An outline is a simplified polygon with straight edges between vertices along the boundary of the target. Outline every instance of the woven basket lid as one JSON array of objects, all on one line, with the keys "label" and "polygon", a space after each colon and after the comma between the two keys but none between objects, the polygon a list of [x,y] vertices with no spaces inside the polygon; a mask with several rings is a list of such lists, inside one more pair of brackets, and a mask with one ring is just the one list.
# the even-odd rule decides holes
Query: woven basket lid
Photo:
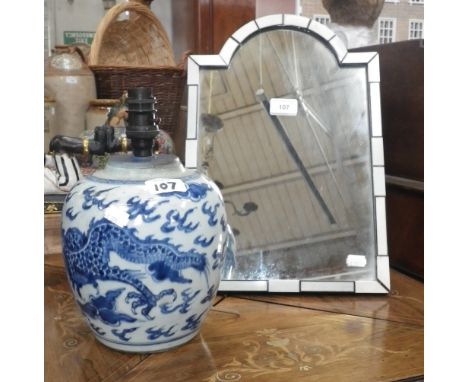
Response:
[{"label": "woven basket lid", "polygon": [[175,66],[173,52],[166,33],[162,25],[148,7],[137,2],[120,3],[111,8],[102,19],[97,29],[91,48],[88,65],[146,67],[153,66]]}]

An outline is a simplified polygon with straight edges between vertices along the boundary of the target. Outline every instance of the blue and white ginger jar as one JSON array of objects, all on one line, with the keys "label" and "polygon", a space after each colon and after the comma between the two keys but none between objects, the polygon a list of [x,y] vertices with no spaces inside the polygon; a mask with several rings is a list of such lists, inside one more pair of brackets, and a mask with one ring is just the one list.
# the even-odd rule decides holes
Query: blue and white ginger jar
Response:
[{"label": "blue and white ginger jar", "polygon": [[137,158],[131,155],[114,155],[106,167],[76,184],[67,196],[63,207],[62,226],[63,253],[68,277],[77,303],[96,338],[108,347],[128,352],[148,352],[161,351],[186,343],[197,334],[217,292],[224,255],[227,249],[229,234],[222,195],[214,182],[198,172],[185,169],[174,155],[162,155],[146,158]]}]

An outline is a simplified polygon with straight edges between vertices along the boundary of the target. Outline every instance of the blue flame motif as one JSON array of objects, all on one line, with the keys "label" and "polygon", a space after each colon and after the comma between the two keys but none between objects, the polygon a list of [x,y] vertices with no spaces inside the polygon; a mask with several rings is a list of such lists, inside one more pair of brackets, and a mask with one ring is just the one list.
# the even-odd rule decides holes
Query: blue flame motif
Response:
[{"label": "blue flame motif", "polygon": [[212,254],[212,258],[215,260],[212,266],[213,271],[214,270],[217,269],[220,265],[221,258],[220,254],[219,254],[217,249],[216,248]]},{"label": "blue flame motif", "polygon": [[223,232],[226,232],[227,225],[224,214],[221,218],[220,222],[222,229]]},{"label": "blue flame motif", "polygon": [[237,263],[235,257],[234,248],[235,250],[235,238],[231,231],[228,234],[228,236],[226,246],[224,253],[225,256],[223,268],[223,278],[226,278],[230,271],[231,270],[236,267]]},{"label": "blue flame motif", "polygon": [[213,284],[209,289],[206,296],[201,300],[201,303],[204,304],[212,300],[216,292],[215,287]]},{"label": "blue flame motif", "polygon": [[176,326],[172,325],[169,329],[165,330],[162,326],[162,328],[148,328],[145,332],[149,334],[147,337],[148,340],[155,340],[161,337],[172,337],[175,333],[170,331]]},{"label": "blue flame motif", "polygon": [[127,342],[130,340],[130,337],[127,337],[127,334],[131,333],[138,329],[138,327],[133,327],[135,328],[129,328],[121,330],[123,331],[119,331],[116,329],[112,329],[111,332],[114,335],[124,341]]},{"label": "blue flame motif", "polygon": [[164,315],[165,314],[171,313],[177,310],[181,313],[188,313],[188,309],[190,308],[190,304],[193,300],[201,291],[201,290],[196,291],[192,294],[190,294],[191,290],[192,289],[188,288],[181,292],[183,301],[182,303],[177,305],[173,307],[171,307],[166,303],[161,305],[161,311]]},{"label": "blue flame motif", "polygon": [[199,245],[205,248],[210,246],[213,242],[215,238],[215,236],[212,236],[211,239],[204,238],[203,239],[201,235],[200,235],[196,237],[193,242],[194,244]]},{"label": "blue flame motif", "polygon": [[206,310],[205,310],[197,316],[196,314],[192,315],[188,318],[186,320],[186,324],[180,329],[183,330],[195,330],[200,326],[202,317],[208,311]]},{"label": "blue flame motif", "polygon": [[109,202],[105,203],[106,193],[115,188],[116,187],[102,190],[95,192],[95,186],[91,186],[83,191],[83,195],[85,200],[82,205],[83,210],[88,210],[93,206],[97,206],[99,210],[105,209],[112,204],[117,202],[117,200],[113,200]]},{"label": "blue flame motif", "polygon": [[218,268],[221,264],[221,263],[224,259],[223,257],[227,251],[227,247],[229,246],[230,241],[230,237],[227,237],[223,243],[221,251],[219,251],[216,248],[212,254],[212,257],[214,261],[212,268],[214,270]]},{"label": "blue flame motif", "polygon": [[127,211],[129,219],[132,220],[139,216],[141,216],[144,222],[149,223],[157,220],[162,216],[158,214],[151,215],[156,211],[157,207],[161,205],[169,202],[169,200],[165,200],[161,201],[151,208],[148,208],[149,200],[142,202],[139,197],[135,196],[126,201],[128,207]]},{"label": "blue flame motif", "polygon": [[206,201],[202,206],[202,211],[204,214],[209,216],[208,224],[211,226],[215,226],[217,224],[218,220],[215,218],[217,210],[220,206],[220,205],[221,204],[217,203],[213,206],[208,206],[208,204]]},{"label": "blue flame motif", "polygon": [[188,216],[193,213],[196,208],[193,208],[186,211],[184,215],[181,216],[177,210],[173,209],[169,211],[166,215],[166,221],[161,227],[161,231],[164,233],[168,233],[172,232],[177,229],[178,230],[187,233],[193,232],[199,225],[199,223],[193,224],[193,222],[186,223]]},{"label": "blue flame motif", "polygon": [[99,327],[95,325],[90,322],[89,322],[91,329],[97,333],[98,334],[102,336],[106,334],[106,332]]},{"label": "blue flame motif", "polygon": [[65,212],[66,217],[70,219],[72,221],[76,219],[76,218],[79,214],[79,212],[78,212],[75,214],[73,214],[73,207],[69,207],[71,208],[67,208],[67,210]]}]

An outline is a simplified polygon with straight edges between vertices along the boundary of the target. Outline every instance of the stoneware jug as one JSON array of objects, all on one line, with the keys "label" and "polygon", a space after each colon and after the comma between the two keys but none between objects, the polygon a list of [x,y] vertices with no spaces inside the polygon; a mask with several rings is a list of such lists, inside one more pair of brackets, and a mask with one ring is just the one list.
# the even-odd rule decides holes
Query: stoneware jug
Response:
[{"label": "stoneware jug", "polygon": [[44,68],[44,88],[45,96],[56,99],[56,122],[51,130],[51,136],[61,134],[66,135],[77,136],[85,130],[85,120],[86,113],[90,100],[96,99],[96,90],[95,79],[92,71],[88,67],[85,62],[85,56],[79,48],[74,46],[57,46],[54,50],[54,54],[46,60]]},{"label": "stoneware jug", "polygon": [[129,124],[127,131],[133,153],[121,153],[112,155],[105,168],[97,171],[77,183],[67,196],[63,207],[62,224],[63,253],[69,281],[77,303],[91,329],[99,341],[111,348],[132,352],[151,352],[165,350],[185,343],[197,334],[217,292],[224,255],[231,240],[222,196],[215,183],[197,171],[186,170],[175,155],[152,155],[151,121],[145,120],[144,112],[154,121],[150,106],[152,95],[150,89],[138,88],[136,103],[132,98],[136,92],[129,91]]}]

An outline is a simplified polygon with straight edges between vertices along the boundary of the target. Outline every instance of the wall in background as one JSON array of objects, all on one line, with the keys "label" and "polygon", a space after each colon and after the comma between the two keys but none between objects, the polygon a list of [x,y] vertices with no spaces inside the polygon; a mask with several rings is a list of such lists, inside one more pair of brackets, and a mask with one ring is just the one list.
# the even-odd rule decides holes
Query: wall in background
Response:
[{"label": "wall in background", "polygon": [[[59,45],[64,43],[64,31],[74,31],[95,32],[99,23],[106,11],[105,11],[101,0],[45,0],[45,24],[45,51],[47,46]],[[157,0],[152,3],[151,9],[158,18],[164,27],[168,35],[171,42],[173,41],[172,28],[172,13],[171,0]],[[116,4],[125,2],[125,0],[117,0]]]},{"label": "wall in background", "polygon": [[287,13],[292,14],[296,13],[296,0],[282,0],[281,2],[277,1],[265,0],[256,0],[256,18],[260,17],[273,14],[283,13]]}]

